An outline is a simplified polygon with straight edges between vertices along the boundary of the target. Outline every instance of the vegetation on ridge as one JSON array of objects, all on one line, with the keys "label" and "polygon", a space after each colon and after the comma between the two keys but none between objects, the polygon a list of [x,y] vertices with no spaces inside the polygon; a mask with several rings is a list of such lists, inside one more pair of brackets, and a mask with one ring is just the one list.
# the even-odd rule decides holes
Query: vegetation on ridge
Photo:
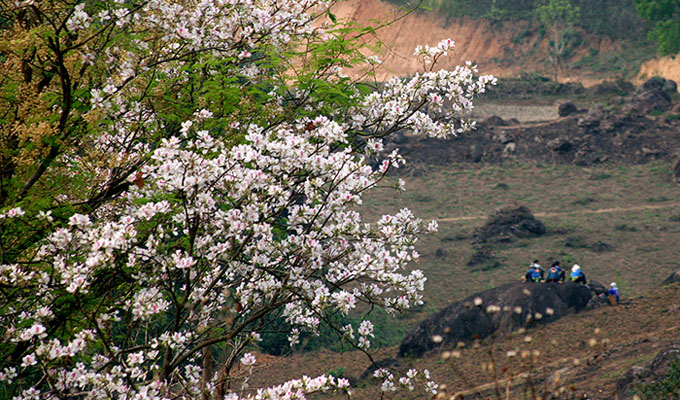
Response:
[{"label": "vegetation on ridge", "polygon": [[[571,0],[572,5],[581,9],[581,16],[575,24],[587,32],[607,36],[613,39],[622,40],[645,41],[648,28],[647,23],[641,18],[632,2],[624,0],[603,0],[599,1],[583,0]],[[464,17],[489,19],[495,21],[520,20],[534,20],[536,9],[542,5],[543,1],[539,0],[479,0],[475,1],[457,0],[423,0],[421,7],[429,8],[447,18],[453,18]],[[414,0],[386,0],[397,5],[414,5]]]}]

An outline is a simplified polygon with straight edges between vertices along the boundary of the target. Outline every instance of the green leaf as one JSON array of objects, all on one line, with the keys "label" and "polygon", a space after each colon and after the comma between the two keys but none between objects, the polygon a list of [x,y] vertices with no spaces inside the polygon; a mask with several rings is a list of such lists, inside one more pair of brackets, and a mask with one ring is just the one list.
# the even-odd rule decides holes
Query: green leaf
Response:
[{"label": "green leaf", "polygon": [[330,20],[334,23],[338,23],[337,22],[335,15],[328,9],[327,11],[327,15]]}]

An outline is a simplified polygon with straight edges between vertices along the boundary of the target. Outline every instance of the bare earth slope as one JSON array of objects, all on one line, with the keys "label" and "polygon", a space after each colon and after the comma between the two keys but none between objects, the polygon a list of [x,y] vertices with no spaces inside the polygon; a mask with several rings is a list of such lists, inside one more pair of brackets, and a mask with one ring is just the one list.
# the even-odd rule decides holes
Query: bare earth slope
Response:
[{"label": "bare earth slope", "polygon": [[[449,38],[456,42],[455,53],[441,64],[440,68],[452,68],[469,60],[477,63],[481,72],[502,76],[514,76],[527,71],[550,71],[544,53],[545,43],[536,44],[539,35],[535,32],[526,32],[527,24],[522,22],[499,25],[493,25],[487,20],[463,18],[447,20],[430,11],[423,10],[412,13],[390,25],[377,31],[378,39],[389,47],[378,55],[385,63],[377,75],[378,80],[383,80],[392,76],[407,76],[422,71],[422,67],[412,55],[416,46],[420,44],[435,45],[439,40]],[[338,20],[355,21],[363,25],[376,25],[375,21],[389,22],[404,14],[404,11],[388,3],[378,0],[352,0],[336,4],[334,12]],[[588,44],[592,51],[608,51],[616,46],[611,40],[604,38],[588,37]],[[522,35],[522,42],[513,43],[513,38]]]},{"label": "bare earth slope", "polygon": [[[535,72],[546,75],[553,74],[546,52],[547,40],[541,40],[536,28],[529,28],[526,22],[510,22],[502,24],[494,24],[486,20],[465,18],[447,20],[431,11],[421,10],[410,14],[377,31],[377,39],[386,45],[376,53],[385,63],[375,76],[379,81],[395,76],[407,76],[422,71],[422,67],[412,55],[416,46],[423,44],[435,45],[440,39],[451,38],[457,43],[455,53],[441,64],[440,68],[451,68],[469,60],[478,64],[480,72],[501,77],[511,77],[526,72]],[[336,4],[334,11],[339,20],[354,21],[364,25],[377,26],[377,21],[384,22],[392,21],[404,15],[404,10],[380,0],[350,0]],[[634,81],[638,84],[653,75],[680,81],[680,58],[665,57],[646,61]],[[574,52],[570,61],[574,62],[590,54],[604,54],[618,49],[618,44],[608,38],[583,34],[586,43]],[[561,81],[578,81],[587,86],[618,76],[609,77],[601,73],[578,70],[567,70],[562,72]]]}]

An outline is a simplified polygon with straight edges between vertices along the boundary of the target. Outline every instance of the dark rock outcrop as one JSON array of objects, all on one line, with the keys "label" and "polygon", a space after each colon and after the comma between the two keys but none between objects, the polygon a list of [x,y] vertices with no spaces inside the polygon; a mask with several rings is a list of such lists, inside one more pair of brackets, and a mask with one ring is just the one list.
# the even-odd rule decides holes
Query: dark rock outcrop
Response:
[{"label": "dark rock outcrop", "polygon": [[586,116],[584,116],[577,121],[577,126],[586,129],[589,133],[594,133],[594,128],[598,128],[601,124],[606,115],[603,105],[597,105],[587,110]]},{"label": "dark rock outcrop", "polygon": [[[586,308],[592,302],[604,302],[588,286],[572,283],[544,283],[536,284],[517,282],[512,283],[474,295],[461,301],[455,302],[423,321],[406,336],[400,345],[399,356],[421,356],[426,352],[444,344],[454,344],[460,342],[468,342],[487,337],[497,332],[503,334],[525,327],[530,327],[534,324],[551,322],[557,320],[570,313],[577,312]],[[438,335],[442,340],[435,343],[433,337]]]},{"label": "dark rock outcrop", "polygon": [[505,126],[509,124],[500,117],[496,115],[492,115],[483,121],[484,126]]},{"label": "dark rock outcrop", "polygon": [[650,78],[643,83],[638,91],[655,91],[660,90],[665,92],[669,96],[676,92],[677,92],[677,84],[672,80],[665,79],[661,77],[655,76]]},{"label": "dark rock outcrop", "polygon": [[620,79],[613,81],[604,81],[596,85],[590,87],[586,90],[591,94],[600,96],[603,95],[608,95],[627,96],[635,90],[635,86],[630,82]]},{"label": "dark rock outcrop", "polygon": [[645,367],[634,365],[617,381],[616,388],[616,400],[622,400],[632,398],[635,393],[635,389],[642,385],[661,380],[664,378],[671,363],[680,357],[680,348],[672,347],[659,352],[651,362]]},{"label": "dark rock outcrop", "polygon": [[669,80],[659,77],[653,77],[644,82],[636,91],[631,98],[629,104],[625,107],[627,111],[632,112],[650,113],[651,112],[662,112],[668,110],[671,105],[671,94],[677,91],[677,86],[674,81]]},{"label": "dark rock outcrop", "polygon": [[511,241],[515,238],[524,238],[532,236],[539,236],[545,234],[546,230],[545,226],[540,220],[536,219],[529,209],[524,206],[519,206],[511,205],[498,208],[489,218],[484,226],[477,228],[473,234],[474,243],[478,245],[489,242],[502,242]]},{"label": "dark rock outcrop", "polygon": [[578,110],[576,106],[571,102],[567,101],[560,104],[559,103],[558,110],[558,115],[561,117],[565,117],[572,114],[576,113]]},{"label": "dark rock outcrop", "polygon": [[671,275],[662,282],[662,286],[665,285],[671,284],[676,282],[680,282],[680,270],[673,272]]}]

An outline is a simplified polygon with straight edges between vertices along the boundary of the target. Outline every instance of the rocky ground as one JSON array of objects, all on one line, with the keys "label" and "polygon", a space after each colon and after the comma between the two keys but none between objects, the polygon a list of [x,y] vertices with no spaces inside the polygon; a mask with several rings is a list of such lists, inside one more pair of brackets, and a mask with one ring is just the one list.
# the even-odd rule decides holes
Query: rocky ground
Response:
[{"label": "rocky ground", "polygon": [[[499,164],[518,160],[543,163],[566,163],[580,165],[590,165],[612,161],[638,164],[661,159],[668,161],[677,160],[680,155],[680,105],[671,103],[672,93],[678,92],[674,82],[657,78],[649,81],[628,97],[613,97],[608,104],[598,104],[586,109],[580,109],[571,102],[553,106],[557,119],[551,119],[545,112],[545,106],[532,106],[541,108],[537,119],[549,119],[538,122],[523,122],[515,118],[507,119],[494,115],[481,120],[476,131],[447,140],[427,139],[404,134],[396,135],[386,147],[387,152],[398,146],[409,162],[410,168],[400,173],[416,170],[424,165],[436,165],[449,166],[459,163],[478,163]],[[513,105],[500,105],[506,110]]]},{"label": "rocky ground", "polygon": [[[677,357],[680,333],[679,309],[680,305],[680,282],[660,287],[648,295],[632,298],[623,297],[617,306],[604,306],[596,309],[569,315],[553,323],[540,325],[503,336],[490,336],[460,346],[446,344],[419,357],[398,357],[398,347],[388,348],[372,353],[373,359],[397,373],[404,373],[409,368],[428,368],[436,381],[445,385],[446,400],[456,393],[456,399],[484,399],[495,398],[495,387],[497,382],[505,399],[506,388],[510,393],[510,399],[531,398],[529,391],[534,390],[536,395],[543,398],[608,400],[631,399],[639,384],[662,380],[670,359]],[[292,378],[305,374],[312,376],[329,372],[339,372],[353,382],[353,399],[375,399],[380,398],[369,378],[360,379],[363,373],[372,368],[371,361],[361,352],[337,353],[326,350],[294,355],[287,357],[264,357],[250,379],[251,387]],[[397,398],[416,399],[430,398],[418,392],[411,395],[407,393]],[[340,396],[322,396],[319,398],[343,398]],[[495,364],[494,370],[488,369],[491,361]]]}]

